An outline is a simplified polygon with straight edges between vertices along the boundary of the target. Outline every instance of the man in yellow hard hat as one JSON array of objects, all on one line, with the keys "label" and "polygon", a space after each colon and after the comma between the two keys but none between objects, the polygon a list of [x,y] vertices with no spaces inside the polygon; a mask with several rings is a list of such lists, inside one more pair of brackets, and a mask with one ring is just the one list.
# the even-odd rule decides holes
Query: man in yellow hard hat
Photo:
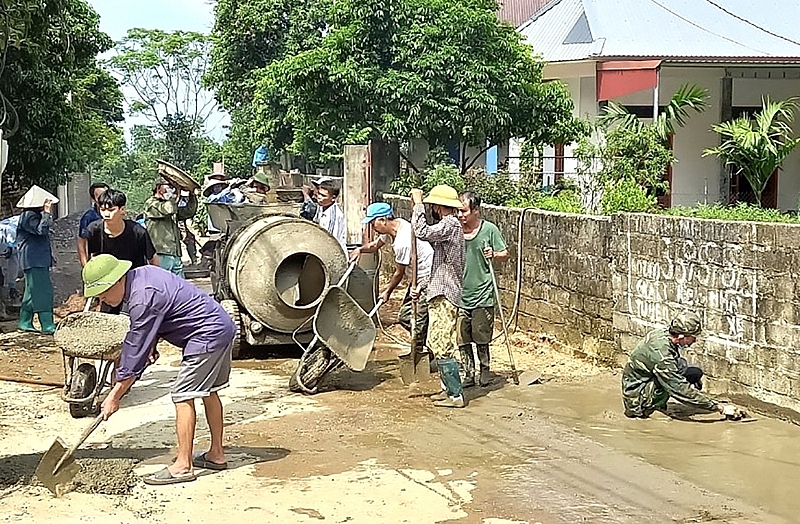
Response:
[{"label": "man in yellow hard hat", "polygon": [[[429,322],[427,345],[435,356],[444,394],[435,400],[438,407],[464,407],[463,389],[459,373],[459,365],[453,357],[456,347],[455,337],[458,309],[461,299],[465,257],[465,241],[458,215],[462,205],[456,190],[446,185],[436,185],[424,200],[421,189],[412,189],[410,194],[413,206],[412,225],[417,238],[429,242],[434,250],[430,279],[427,291]],[[439,220],[436,224],[429,225],[426,220],[424,204],[431,204],[433,217]]]}]

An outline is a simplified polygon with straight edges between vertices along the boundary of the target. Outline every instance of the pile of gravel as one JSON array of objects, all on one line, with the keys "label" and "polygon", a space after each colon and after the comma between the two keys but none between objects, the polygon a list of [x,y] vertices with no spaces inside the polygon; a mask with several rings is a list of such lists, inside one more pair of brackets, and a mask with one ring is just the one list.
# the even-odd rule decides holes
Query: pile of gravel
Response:
[{"label": "pile of gravel", "polygon": [[63,351],[69,355],[85,358],[102,358],[108,360],[114,360],[119,356],[124,339],[130,327],[130,318],[126,315],[117,315],[95,312],[81,312],[68,315],[60,322],[57,330],[54,335],[54,341]]}]

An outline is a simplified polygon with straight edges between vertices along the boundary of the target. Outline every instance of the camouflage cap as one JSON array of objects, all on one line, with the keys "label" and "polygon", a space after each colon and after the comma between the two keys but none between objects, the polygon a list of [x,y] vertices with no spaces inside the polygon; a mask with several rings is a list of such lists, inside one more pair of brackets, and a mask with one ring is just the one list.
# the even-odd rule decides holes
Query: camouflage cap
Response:
[{"label": "camouflage cap", "polygon": [[702,322],[700,316],[696,313],[692,311],[683,311],[676,316],[670,323],[669,332],[674,335],[699,335],[702,329]]}]

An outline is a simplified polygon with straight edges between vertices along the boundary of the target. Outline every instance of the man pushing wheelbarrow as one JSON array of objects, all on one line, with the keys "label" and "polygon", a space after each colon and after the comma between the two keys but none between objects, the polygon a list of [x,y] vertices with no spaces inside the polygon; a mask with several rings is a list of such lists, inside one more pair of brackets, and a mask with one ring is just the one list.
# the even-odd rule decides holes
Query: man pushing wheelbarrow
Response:
[{"label": "man pushing wheelbarrow", "polygon": [[[152,265],[131,269],[131,262],[119,260],[112,255],[102,254],[90,260],[83,269],[84,293],[87,297],[97,297],[112,308],[121,305],[130,316],[130,330],[125,338],[116,375],[116,383],[100,408],[105,420],[119,409],[121,399],[152,360],[157,357],[156,344],[161,338],[182,349],[182,360],[171,394],[176,410],[176,426],[178,449],[175,463],[144,479],[145,484],[160,485],[191,481],[196,478],[194,467],[221,471],[227,467],[223,446],[223,407],[217,392],[228,385],[231,363],[231,349],[236,331],[233,321],[217,302],[191,284],[167,271]],[[196,398],[202,398],[211,434],[211,445],[208,451],[193,456],[193,444],[196,421],[195,403]]]}]

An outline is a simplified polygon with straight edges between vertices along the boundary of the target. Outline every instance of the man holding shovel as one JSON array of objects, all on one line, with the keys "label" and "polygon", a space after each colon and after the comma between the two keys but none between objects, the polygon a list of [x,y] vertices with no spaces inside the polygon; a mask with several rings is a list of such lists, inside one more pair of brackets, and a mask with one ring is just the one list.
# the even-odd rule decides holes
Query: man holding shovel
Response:
[{"label": "man holding shovel", "polygon": [[[428,294],[429,328],[426,345],[434,354],[444,391],[441,399],[436,400],[436,406],[460,408],[465,406],[458,364],[454,359],[457,310],[461,300],[465,253],[463,232],[457,214],[462,205],[455,189],[446,185],[438,185],[433,188],[424,200],[420,189],[411,189],[411,198],[413,206],[412,225],[417,238],[429,242],[434,250]],[[432,205],[432,218],[440,220],[436,224],[428,225],[425,214],[425,203]]]},{"label": "man holding shovel", "polygon": [[[392,293],[402,281],[404,277],[412,278],[412,245],[413,231],[410,223],[400,218],[396,218],[390,205],[386,203],[374,203],[367,207],[366,217],[362,220],[362,224],[370,224],[379,235],[377,239],[354,250],[351,255],[351,260],[357,260],[361,253],[374,253],[387,243],[391,242],[395,260],[395,270],[387,286],[378,297],[387,303]],[[428,310],[426,294],[433,260],[433,249],[428,242],[416,238],[417,262],[417,291],[418,308],[413,334],[415,343],[421,348],[424,344],[428,329]],[[412,302],[412,288],[409,284],[398,315],[399,324],[411,332]]]},{"label": "man holding shovel", "polygon": [[476,346],[480,369],[479,386],[484,387],[490,383],[490,345],[493,335],[495,300],[493,275],[490,265],[495,261],[504,262],[508,257],[507,245],[496,225],[480,217],[481,198],[472,191],[466,191],[459,196],[463,206],[459,213],[465,240],[466,258],[461,306],[458,319],[458,343],[465,375],[464,387],[475,386],[475,364],[472,343]]},{"label": "man holding shovel", "polygon": [[[130,314],[130,329],[123,343],[119,365],[116,370],[116,383],[100,408],[106,420],[119,409],[120,400],[144,370],[157,356],[154,350],[160,337],[182,349],[182,360],[171,394],[176,410],[176,422],[178,449],[174,464],[144,479],[146,484],[161,485],[190,481],[196,478],[193,467],[220,471],[227,468],[223,445],[223,408],[217,392],[228,385],[231,363],[231,348],[237,328],[229,316],[212,298],[178,276],[152,265],[131,269],[131,262],[119,260],[112,255],[102,254],[91,259],[83,269],[84,293],[86,297],[96,297],[113,308],[120,305]],[[211,445],[207,452],[193,456],[193,444],[196,421],[195,403],[196,398],[202,398],[211,436]]]}]

